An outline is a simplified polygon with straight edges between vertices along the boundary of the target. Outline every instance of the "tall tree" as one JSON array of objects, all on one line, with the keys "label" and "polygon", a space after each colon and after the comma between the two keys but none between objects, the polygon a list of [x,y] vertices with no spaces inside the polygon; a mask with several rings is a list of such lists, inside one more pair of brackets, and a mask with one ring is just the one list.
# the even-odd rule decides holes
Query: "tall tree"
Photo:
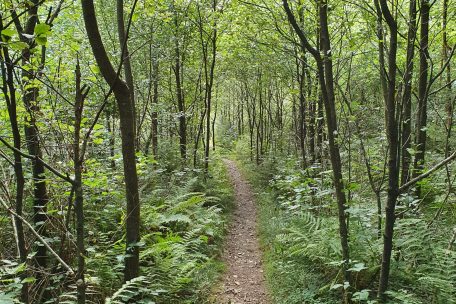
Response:
[{"label": "tall tree", "polygon": [[[135,117],[133,107],[132,95],[128,86],[119,76],[120,69],[116,72],[108,56],[100,34],[93,0],[81,0],[83,14],[85,26],[89,41],[96,61],[105,80],[113,92],[115,96],[120,119],[120,129],[122,140],[122,152],[123,158],[127,205],[126,220],[126,248],[124,278],[126,282],[139,275],[139,247],[138,243],[140,239],[139,229],[140,225],[140,207],[138,185],[138,178],[136,166],[135,147]],[[128,41],[128,30],[125,36],[125,41]],[[124,51],[125,43],[122,47],[122,54]]]},{"label": "tall tree", "polygon": [[183,87],[183,70],[182,53],[180,40],[179,21],[179,14],[176,7],[174,2],[173,4],[174,22],[175,29],[174,36],[174,64],[172,68],[175,76],[176,94],[178,112],[179,130],[178,128],[179,140],[179,144],[181,157],[184,162],[187,157],[187,121],[186,114],[185,97]]},{"label": "tall tree", "polygon": [[[22,161],[22,157],[20,153],[22,143],[17,111],[18,105],[17,106],[16,88],[14,80],[14,65],[9,55],[8,48],[4,45],[1,49],[0,55],[1,61],[0,65],[2,77],[2,90],[4,98],[6,102],[13,138],[14,150],[14,170],[16,182],[15,207],[15,211],[18,216],[22,216],[23,212],[24,193],[25,183],[24,173]],[[23,264],[27,262],[27,251],[23,223],[16,217],[14,221],[17,247],[20,260]],[[28,290],[28,284],[26,283],[22,285],[21,294],[21,301],[25,303],[29,303]],[[1,13],[0,16],[0,33],[3,29],[3,21]],[[25,279],[27,273],[24,273],[22,279]]]},{"label": "tall tree", "polygon": [[140,125],[137,121],[137,114],[135,98],[135,91],[133,74],[131,61],[131,57],[128,46],[127,36],[125,28],[124,0],[117,0],[116,4],[117,18],[117,23],[119,43],[123,53],[123,57],[122,59],[126,84],[128,85],[131,97],[134,119],[136,134],[135,142],[137,151],[139,148],[139,129],[137,129]]},{"label": "tall tree", "polygon": [[216,14],[217,4],[216,0],[212,0],[212,17],[214,20],[211,26],[212,29],[210,38],[211,48],[211,59],[209,67],[209,74],[207,68],[207,63],[205,63],[206,87],[207,95],[206,106],[207,110],[206,117],[206,133],[205,156],[205,169],[207,174],[209,163],[209,153],[210,149],[211,129],[211,111],[213,95],[213,87],[214,83],[216,59],[217,51],[217,27]]},{"label": "tall tree", "polygon": [[[427,118],[428,88],[428,68],[429,66],[428,61],[429,55],[428,51],[429,37],[429,28],[430,8],[431,4],[429,0],[421,0],[420,5],[420,57],[419,75],[418,98],[418,106],[416,124],[416,135],[415,139],[416,151],[414,162],[414,177],[418,176],[423,171],[425,158],[426,148],[427,126]],[[421,197],[421,188],[419,184],[417,186],[417,195]]]},{"label": "tall tree", "polygon": [[409,172],[411,161],[411,154],[408,150],[411,148],[412,136],[411,132],[412,120],[411,116],[412,108],[412,85],[414,61],[416,30],[417,32],[416,19],[417,14],[416,5],[416,0],[411,0],[409,6],[409,22],[407,38],[407,48],[406,63],[403,82],[404,82],[404,88],[402,102],[402,135],[401,133],[402,141],[402,155],[401,184],[407,183],[410,178]]},{"label": "tall tree", "polygon": [[74,131],[73,152],[74,174],[74,191],[75,199],[74,203],[75,207],[76,222],[76,230],[77,258],[78,264],[76,277],[77,291],[77,296],[78,304],[84,304],[86,301],[85,265],[85,254],[86,256],[84,240],[84,201],[82,180],[83,162],[83,155],[81,155],[81,151],[80,144],[82,115],[84,106],[84,100],[87,93],[86,88],[81,87],[81,74],[79,60],[78,60],[75,72],[76,82],[76,93],[74,105]]},{"label": "tall tree", "polygon": [[[385,224],[383,238],[383,248],[381,270],[378,291],[379,298],[382,302],[386,300],[386,291],[388,287],[389,280],[391,256],[393,245],[393,238],[394,226],[396,218],[395,210],[399,191],[399,174],[400,158],[399,160],[400,146],[398,140],[398,135],[399,129],[396,114],[397,109],[396,92],[396,78],[397,70],[396,66],[397,56],[397,40],[398,32],[397,23],[390,11],[386,0],[376,0],[377,9],[381,10],[383,17],[389,28],[389,48],[387,78],[387,91],[385,97],[386,133],[388,144],[388,190],[387,201],[385,209]],[[386,71],[386,66],[380,66],[381,71]]]},{"label": "tall tree", "polygon": [[[342,165],[338,140],[338,135],[337,118],[335,102],[334,82],[330,38],[328,27],[328,4],[326,0],[319,0],[319,18],[320,34],[322,55],[319,50],[312,46],[308,40],[306,35],[297,22],[295,17],[290,8],[287,0],[283,0],[283,6],[288,18],[288,20],[299,37],[303,47],[313,56],[317,64],[318,74],[320,85],[320,89],[326,113],[326,122],[328,133],[330,156],[333,172],[334,183],[336,194],[338,209],[339,229],[342,252],[344,262],[343,267],[344,281],[349,282],[351,281],[349,269],[349,236],[346,212],[347,204],[343,179],[342,174]],[[349,302],[349,297],[346,293],[344,301]]]},{"label": "tall tree", "polygon": [[[29,154],[35,157],[32,161],[32,168],[34,191],[34,208],[33,219],[38,231],[41,235],[46,237],[47,205],[49,198],[46,185],[45,168],[42,162],[37,161],[36,157],[42,159],[43,154],[40,139],[39,132],[36,121],[36,116],[39,111],[39,87],[33,84],[44,64],[45,55],[43,53],[41,58],[40,67],[36,67],[32,62],[33,57],[38,46],[35,40],[35,30],[38,23],[38,10],[41,3],[39,0],[32,0],[26,4],[27,14],[27,20],[24,27],[21,23],[16,11],[12,10],[12,15],[17,31],[20,35],[22,41],[28,45],[22,52],[22,65],[33,67],[22,70],[23,90],[22,99],[27,113],[26,120],[24,127],[26,144]],[[41,269],[38,276],[38,280],[45,280],[42,274],[47,265],[47,247],[39,245],[34,259],[37,267]],[[44,24],[40,24],[40,28],[38,32],[47,32],[51,26]],[[43,299],[47,299],[48,294],[45,290]],[[41,52],[45,52],[44,46]]]}]

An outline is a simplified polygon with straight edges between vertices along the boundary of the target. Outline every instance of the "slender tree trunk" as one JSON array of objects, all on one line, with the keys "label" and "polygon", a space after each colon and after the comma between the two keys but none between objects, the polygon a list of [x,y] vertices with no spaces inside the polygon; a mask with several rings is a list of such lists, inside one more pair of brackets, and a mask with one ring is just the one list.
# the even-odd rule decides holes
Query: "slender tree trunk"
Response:
[{"label": "slender tree trunk", "polygon": [[[116,166],[115,161],[115,129],[115,125],[113,115],[110,110],[106,110],[106,117],[107,129],[109,136],[109,153],[111,161],[110,160],[110,165],[112,170],[115,170]],[[111,123],[111,116],[112,118],[112,126]]]},{"label": "slender tree trunk", "polygon": [[409,171],[411,160],[411,155],[409,151],[411,144],[411,109],[412,103],[411,99],[412,95],[412,85],[413,69],[414,65],[413,61],[414,57],[415,42],[416,36],[416,17],[417,13],[416,8],[416,0],[411,0],[409,6],[409,23],[407,40],[407,52],[406,65],[404,79],[404,90],[402,104],[403,111],[402,120],[402,161],[401,180],[401,184],[407,183],[410,177]]},{"label": "slender tree trunk", "polygon": [[346,199],[342,174],[342,166],[338,142],[338,130],[335,104],[334,81],[331,54],[330,38],[328,28],[327,12],[328,8],[327,0],[320,0],[320,31],[322,48],[324,56],[322,62],[317,62],[320,78],[320,82],[322,86],[322,93],[326,111],[329,146],[335,186],[338,205],[339,221],[339,228],[344,264],[344,280],[350,283],[350,274],[348,270],[349,266],[349,238],[347,224],[347,217],[345,213],[346,205]]},{"label": "slender tree trunk", "polygon": [[212,39],[212,59],[211,63],[209,79],[209,83],[207,87],[208,92],[207,95],[207,103],[206,126],[206,135],[205,158],[205,171],[208,172],[209,162],[210,141],[211,137],[211,115],[212,91],[214,79],[214,72],[216,60],[216,41],[217,33],[215,28]]},{"label": "slender tree trunk", "polygon": [[[446,115],[446,121],[447,137],[445,147],[445,156],[448,157],[449,156],[451,147],[450,146],[449,140],[451,137],[453,122],[454,99],[451,94],[452,93],[451,76],[451,65],[449,62],[446,68],[446,73],[444,73],[446,77],[445,84],[448,85],[447,90]],[[444,63],[448,61],[451,49],[448,43],[447,22],[448,24],[448,0],[443,0],[442,28],[442,62]]]},{"label": "slender tree trunk", "polygon": [[[42,159],[42,153],[38,128],[37,129],[35,114],[39,111],[38,100],[39,89],[35,86],[27,87],[27,85],[35,79],[36,73],[32,70],[23,70],[22,75],[24,91],[22,99],[27,113],[24,126],[26,143],[29,154]],[[37,230],[43,237],[47,237],[47,233],[45,227],[45,222],[47,221],[46,206],[48,202],[48,197],[46,185],[45,169],[43,163],[32,159],[32,171],[34,191],[34,206],[33,221]],[[34,30],[38,20],[37,16],[38,12],[39,0],[33,0],[27,5],[28,9],[28,16],[26,25],[23,29],[18,27],[22,41],[27,43],[28,47],[22,51],[22,62],[23,66],[30,65],[32,57],[32,52],[31,48],[35,46],[32,39],[28,38],[34,34]],[[38,272],[38,281],[45,280],[41,274],[47,266],[47,250],[45,246],[38,245],[34,259],[36,266],[41,269]],[[46,301],[48,294],[45,290],[43,296]]]},{"label": "slender tree trunk", "polygon": [[[319,20],[322,57],[321,58],[320,50],[311,46],[304,33],[297,23],[295,17],[289,7],[287,0],[283,0],[283,5],[289,21],[298,35],[304,48],[311,53],[316,60],[323,102],[325,107],[328,135],[330,157],[332,166],[338,209],[339,230],[343,261],[343,271],[344,281],[349,282],[351,281],[349,269],[349,236],[347,224],[345,187],[342,176],[342,166],[338,141],[338,134],[337,119],[335,103],[334,81],[331,51],[330,38],[328,28],[328,18],[327,13],[328,9],[327,0],[319,0]],[[344,302],[350,302],[349,292],[345,291]]]},{"label": "slender tree trunk", "polygon": [[316,159],[315,148],[315,138],[316,134],[315,129],[316,105],[314,98],[312,98],[312,78],[310,74],[310,71],[307,70],[307,83],[309,110],[309,141],[308,139],[309,147],[309,151],[310,157],[312,164],[315,163]]},{"label": "slender tree trunk", "polygon": [[255,105],[255,99],[250,100],[251,105],[247,104],[248,123],[249,127],[250,148],[250,159],[253,163],[254,157],[253,158],[254,141],[254,136],[256,116]]},{"label": "slender tree trunk", "polygon": [[83,199],[82,176],[82,171],[83,159],[81,159],[80,146],[80,135],[84,98],[81,86],[81,76],[80,67],[78,61],[75,72],[76,76],[76,95],[74,107],[74,116],[75,114],[74,129],[73,158],[74,166],[74,190],[75,199],[76,231],[77,255],[77,272],[76,276],[77,294],[77,298],[78,304],[84,304],[86,300],[85,267],[85,261],[84,232],[84,214]]},{"label": "slender tree trunk", "polygon": [[[14,83],[14,74],[13,65],[9,56],[8,49],[3,46],[3,56],[1,64],[2,84],[2,90],[7,106],[13,138],[13,142],[14,146],[17,150],[21,150],[21,136],[18,122],[17,111],[16,89]],[[15,205],[15,212],[21,217],[23,213],[23,202],[25,182],[21,155],[18,151],[14,151],[14,169],[16,182]],[[24,230],[22,221],[15,217],[14,219],[14,223],[16,234],[17,249],[21,263],[27,263],[27,253]],[[23,283],[21,290],[21,302],[25,303],[29,303],[28,288],[28,283]],[[0,32],[3,30],[2,17],[0,13]],[[25,272],[20,279],[24,279],[28,276]]]},{"label": "slender tree trunk", "polygon": [[198,124],[198,129],[197,134],[195,140],[194,148],[193,159],[194,167],[196,167],[198,162],[197,160],[198,158],[198,149],[201,138],[203,133],[204,121],[206,114],[206,112],[207,110],[205,106],[204,109],[201,110],[200,120]]},{"label": "slender tree trunk", "polygon": [[[299,83],[299,128],[300,146],[302,158],[302,165],[304,169],[307,167],[306,144],[305,146],[307,136],[306,131],[306,104],[305,81],[305,66],[303,62],[302,64],[298,75]],[[301,57],[302,61],[305,57],[305,54],[304,53]]]},{"label": "slender tree trunk", "polygon": [[[417,151],[416,152],[414,162],[414,169],[413,176],[415,177],[422,173],[424,166],[426,148],[427,120],[427,110],[428,88],[428,61],[429,21],[430,4],[429,0],[421,0],[420,11],[421,22],[420,33],[420,64],[419,77],[418,100],[418,106],[416,128],[416,134],[415,143]],[[417,196],[421,198],[421,188],[419,184],[417,184]]]},{"label": "slender tree trunk", "polygon": [[137,152],[139,149],[139,139],[140,129],[139,131],[140,124],[138,123],[135,96],[134,80],[133,75],[130,56],[125,29],[124,12],[124,0],[116,0],[117,8],[117,20],[118,36],[121,50],[123,50],[123,65],[126,84],[128,85],[130,93],[130,97],[132,102],[132,109],[134,117],[134,121],[136,133],[135,143]]},{"label": "slender tree trunk", "polygon": [[216,101],[214,111],[214,115],[212,121],[212,133],[211,131],[212,137],[212,150],[215,151],[216,149],[216,144],[215,127],[217,116],[217,112],[218,104]]},{"label": "slender tree trunk", "polygon": [[174,24],[176,28],[175,41],[175,64],[173,68],[175,76],[176,87],[177,103],[179,113],[179,144],[181,157],[184,162],[187,157],[187,128],[185,108],[185,101],[182,86],[182,71],[181,52],[178,37],[178,24],[177,15],[174,18]]},{"label": "slender tree trunk", "polygon": [[[207,106],[206,117],[206,134],[205,157],[205,172],[208,173],[209,165],[210,142],[211,136],[211,114],[212,92],[213,88],[215,67],[216,63],[217,45],[217,24],[215,21],[212,26],[211,45],[212,54],[211,59],[211,63],[209,73],[209,78],[206,84],[207,95],[207,101],[206,108]],[[216,0],[213,0],[212,7],[213,13],[216,14]]]},{"label": "slender tree trunk", "polygon": [[157,158],[158,154],[158,100],[159,68],[159,64],[158,59],[156,59],[153,64],[153,91],[152,108],[153,106],[152,113],[152,150],[154,158]]},{"label": "slender tree trunk", "polygon": [[[387,291],[389,280],[391,255],[393,246],[393,236],[395,220],[395,210],[398,194],[399,196],[399,172],[400,164],[399,160],[400,149],[398,139],[398,123],[396,119],[396,71],[397,35],[397,24],[390,12],[386,0],[380,0],[378,7],[380,7],[383,15],[390,29],[390,39],[389,43],[387,95],[385,100],[386,116],[386,133],[389,145],[388,156],[388,193],[387,202],[385,210],[385,225],[383,239],[384,237],[382,260],[380,278],[378,290],[378,295],[381,302],[386,300],[385,292]],[[381,66],[381,70],[385,70],[385,66]]]},{"label": "slender tree trunk", "polygon": [[[306,105],[305,107],[306,99],[305,86],[304,86],[306,74],[305,73],[305,53],[302,51],[300,58],[298,58],[298,49],[295,49],[295,53],[296,59],[295,63],[296,67],[296,81],[298,86],[299,96],[298,113],[296,113],[296,105],[294,96],[293,98],[293,117],[295,124],[295,129],[299,142],[299,149],[301,153],[301,165],[304,169],[307,165],[306,156],[306,116]],[[303,23],[302,18],[301,18],[300,22]]]},{"label": "slender tree trunk", "polygon": [[[388,91],[387,76],[385,68],[385,52],[384,41],[385,37],[384,33],[382,12],[378,0],[375,0],[374,3],[376,8],[377,18],[377,29],[376,33],[378,41],[378,55],[380,75],[380,82],[384,100],[387,100]],[[385,114],[386,116],[386,111]]]},{"label": "slender tree trunk", "polygon": [[[150,146],[152,145],[152,155],[156,160],[158,156],[158,96],[159,74],[159,63],[158,58],[154,58],[152,50],[152,44],[150,44],[149,49],[149,57],[151,58],[150,71],[149,73],[151,78],[152,83],[152,87],[151,122],[151,128],[145,144],[144,151],[147,156],[150,150]],[[151,90],[150,86],[148,90]]]},{"label": "slender tree trunk", "polygon": [[323,102],[321,94],[319,91],[318,96],[318,100],[317,107],[318,105],[317,116],[317,136],[316,141],[317,139],[318,153],[318,159],[321,164],[323,163],[323,158],[324,150],[323,143],[325,136],[324,130],[325,120],[323,110]]},{"label": "slender tree trunk", "polygon": [[126,241],[127,245],[125,261],[124,278],[126,282],[139,275],[139,250],[138,243],[140,239],[139,229],[140,219],[140,210],[138,186],[138,179],[136,167],[135,146],[135,132],[134,115],[130,91],[128,85],[120,79],[118,74],[114,69],[108,57],[99,32],[93,0],[81,0],[85,26],[91,47],[100,70],[107,83],[112,87],[117,103],[120,119],[120,127],[122,142],[122,152],[123,158],[127,205],[126,232]]}]

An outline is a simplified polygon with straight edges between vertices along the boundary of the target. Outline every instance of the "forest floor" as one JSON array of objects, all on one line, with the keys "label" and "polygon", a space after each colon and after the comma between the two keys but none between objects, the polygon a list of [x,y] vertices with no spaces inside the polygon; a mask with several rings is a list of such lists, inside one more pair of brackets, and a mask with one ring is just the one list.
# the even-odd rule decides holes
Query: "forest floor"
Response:
[{"label": "forest floor", "polygon": [[226,241],[222,258],[226,266],[226,270],[221,280],[221,285],[216,295],[217,299],[215,303],[219,304],[223,303],[240,304],[246,303],[265,304],[269,303],[265,284],[265,280],[262,265],[262,252],[260,248],[257,230],[257,212],[253,193],[251,187],[242,176],[235,162],[230,160],[224,160],[225,165],[227,166],[230,179],[234,187],[235,195],[235,208]]}]

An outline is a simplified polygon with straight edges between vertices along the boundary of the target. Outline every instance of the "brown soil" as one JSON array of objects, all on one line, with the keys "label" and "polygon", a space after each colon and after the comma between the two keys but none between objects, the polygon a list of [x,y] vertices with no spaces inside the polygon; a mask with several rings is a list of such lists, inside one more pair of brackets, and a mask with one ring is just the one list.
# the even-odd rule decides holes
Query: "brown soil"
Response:
[{"label": "brown soil", "polygon": [[216,295],[216,304],[229,303],[236,304],[249,303],[264,304],[269,303],[265,286],[264,274],[262,268],[262,255],[259,244],[257,230],[256,217],[257,219],[256,208],[253,194],[250,186],[241,175],[235,163],[229,160],[224,160],[226,166],[235,191],[235,208],[224,251],[222,257],[227,267],[222,279],[221,285]]}]

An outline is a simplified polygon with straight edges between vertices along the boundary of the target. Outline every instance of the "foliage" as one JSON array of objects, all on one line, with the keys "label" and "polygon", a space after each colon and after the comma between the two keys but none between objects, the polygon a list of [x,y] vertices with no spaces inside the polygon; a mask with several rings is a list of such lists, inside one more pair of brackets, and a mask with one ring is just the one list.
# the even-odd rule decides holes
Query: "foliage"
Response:
[{"label": "foliage", "polygon": [[[382,1],[393,9],[398,31],[397,62],[385,65],[381,62],[396,52],[387,42],[393,35],[372,1],[224,0],[93,1],[98,22],[85,28],[98,27],[108,59],[121,78],[128,80],[135,113],[129,136],[121,136],[121,118],[130,107],[117,107],[112,89],[103,76],[103,68],[97,65],[85,29],[81,4],[92,1],[6,0],[0,3],[0,198],[34,227],[63,260],[76,270],[78,265],[78,237],[82,240],[88,303],[112,302],[201,303],[222,266],[217,259],[230,208],[231,189],[217,153],[236,155],[248,167],[259,190],[263,242],[267,252],[267,272],[274,299],[280,303],[334,303],[348,283],[342,281],[340,237],[337,214],[347,217],[351,260],[348,264],[353,281],[349,291],[354,302],[369,303],[375,301],[383,241],[381,237],[389,182],[388,151],[392,151],[385,114],[392,113],[397,123],[399,154],[410,155],[410,178],[447,157],[456,145],[454,133],[456,33],[455,0],[416,1],[419,15],[430,2],[429,47],[422,46],[421,15],[417,20],[416,39],[408,39],[410,0]],[[455,164],[449,164],[400,194],[397,205],[389,297],[393,303],[455,303],[455,245],[448,245],[455,223]],[[17,301],[24,291],[32,303],[76,302],[77,278],[67,275],[51,253],[37,258],[38,249],[44,248],[27,227],[21,232],[8,211],[0,207],[0,302]],[[131,181],[123,165],[138,170],[141,207],[141,242],[135,243],[141,250],[141,276],[122,285],[126,245],[126,201],[125,184]],[[319,46],[331,39],[331,49],[319,54],[325,66],[323,76],[312,54],[305,50],[283,10],[286,1],[311,45]],[[329,135],[336,135],[347,209],[337,208],[332,167],[337,158],[331,153]],[[382,83],[385,70],[397,70],[397,79],[391,79],[394,110],[385,108],[386,95]],[[334,87],[334,113],[324,105],[321,76],[329,88]],[[320,4],[327,4],[329,37],[322,37],[320,19]],[[421,148],[416,138],[425,131],[425,161],[414,163]],[[128,23],[127,43],[121,46],[117,21]],[[75,215],[75,192],[82,192],[83,217]],[[78,164],[82,174],[82,189],[72,185]],[[73,157],[78,146],[86,152],[80,164]],[[80,116],[80,142],[75,139],[78,110]],[[74,106],[81,92],[87,93],[80,108]],[[409,118],[405,90],[411,87]],[[416,54],[408,64],[408,43]],[[406,71],[409,63],[415,65],[408,82]],[[118,17],[116,4],[123,4],[124,16]],[[129,161],[124,159],[123,150],[131,149]],[[48,263],[45,267],[36,267],[40,258]],[[37,169],[43,160],[46,164],[43,174]],[[406,164],[405,158],[389,164]],[[46,189],[39,196],[37,184]],[[85,231],[79,234],[81,217]],[[408,124],[412,130],[407,136],[404,132]],[[336,119],[328,123],[327,112]],[[428,119],[422,127],[418,118]]]},{"label": "foliage", "polygon": [[[113,193],[105,193],[100,196],[93,195],[89,204],[104,204],[104,212],[89,209],[91,225],[88,237],[87,260],[87,293],[93,303],[99,303],[106,297],[106,303],[166,303],[174,302],[185,303],[196,303],[205,299],[209,294],[212,286],[222,269],[222,265],[217,259],[226,227],[226,217],[231,209],[232,194],[225,170],[220,160],[216,160],[211,171],[213,179],[205,181],[193,171],[175,171],[171,173],[164,171],[158,176],[143,178],[148,181],[154,180],[155,185],[154,190],[144,195],[143,214],[143,228],[141,260],[142,276],[120,286],[118,283],[122,277],[124,253],[123,230],[120,226],[122,217],[114,210],[119,210],[120,201],[112,200],[120,197]],[[24,265],[5,260],[0,269],[0,284],[7,288],[1,290],[2,300],[17,298],[22,285],[19,274],[25,270]],[[75,284],[71,283],[66,291],[60,286],[52,291],[59,297],[59,303],[76,303],[76,291]],[[99,180],[95,192],[100,191],[101,184]],[[160,171],[157,167],[153,174]],[[145,186],[144,191],[149,188]]]},{"label": "foliage", "polygon": [[31,281],[30,278],[26,279],[21,279],[21,274],[23,274],[26,269],[25,264],[18,264],[14,262],[7,260],[2,260],[0,266],[0,304],[15,303],[20,303],[17,299],[20,293],[23,284],[27,281]]},{"label": "foliage", "polygon": [[[257,199],[260,203],[260,218],[262,241],[266,251],[266,263],[267,277],[275,303],[338,303],[339,291],[344,286],[339,269],[341,253],[337,222],[332,211],[331,184],[320,177],[309,178],[313,173],[297,169],[292,165],[281,162],[276,167],[277,174],[267,183],[261,176],[265,172],[246,164],[247,171],[258,192]],[[443,234],[438,227],[430,226],[417,215],[406,213],[408,217],[398,220],[397,232],[392,270],[392,289],[389,293],[392,303],[455,303],[455,250],[447,250],[448,233]],[[352,202],[350,209],[350,222],[351,272],[354,278],[352,298],[355,303],[375,303],[375,293],[379,270],[378,260],[381,255],[381,239],[377,239],[376,222],[376,209],[357,202]]]}]

